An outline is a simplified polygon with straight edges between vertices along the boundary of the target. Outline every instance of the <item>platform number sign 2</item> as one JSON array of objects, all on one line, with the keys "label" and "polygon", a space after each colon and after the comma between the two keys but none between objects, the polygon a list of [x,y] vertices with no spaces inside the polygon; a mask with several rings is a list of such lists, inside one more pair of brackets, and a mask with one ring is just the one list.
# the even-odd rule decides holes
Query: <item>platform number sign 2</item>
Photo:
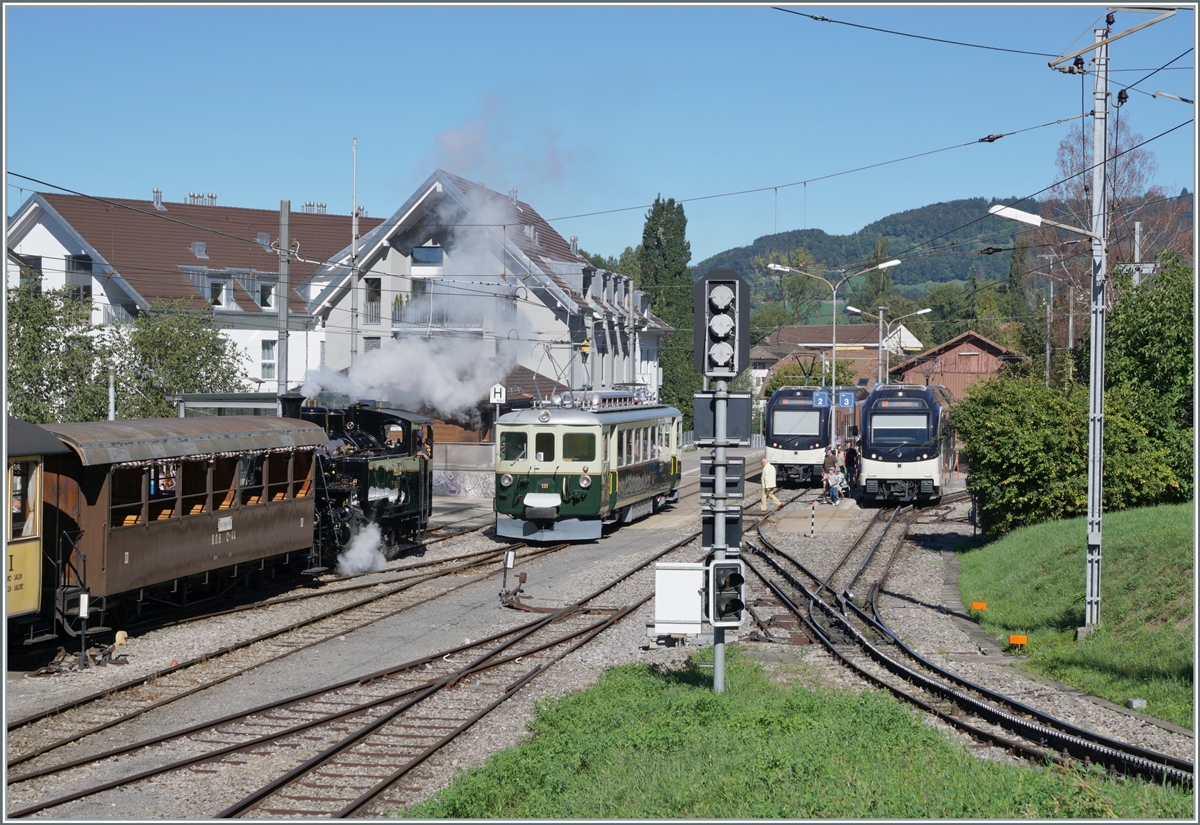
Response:
[{"label": "platform number sign 2", "polygon": [[812,404],[814,408],[826,408],[830,407],[831,401],[829,392],[824,391],[818,391],[813,394]]}]

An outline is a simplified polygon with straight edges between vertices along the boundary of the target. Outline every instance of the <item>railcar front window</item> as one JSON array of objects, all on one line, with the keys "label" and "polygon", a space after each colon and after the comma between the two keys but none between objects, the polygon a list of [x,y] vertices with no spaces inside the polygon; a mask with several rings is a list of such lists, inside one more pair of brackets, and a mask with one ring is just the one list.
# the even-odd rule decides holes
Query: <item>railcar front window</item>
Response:
[{"label": "railcar front window", "polygon": [[527,459],[527,435],[523,432],[506,431],[501,433],[501,458],[505,461],[523,461]]},{"label": "railcar front window", "polygon": [[820,432],[820,412],[816,410],[792,410],[776,409],[773,414],[771,435],[780,436],[803,435],[819,436]]},{"label": "railcar front window", "polygon": [[554,433],[537,433],[535,436],[535,447],[536,457],[538,461],[550,462],[555,460],[555,437]]},{"label": "railcar front window", "polygon": [[918,446],[930,443],[931,439],[927,414],[882,414],[876,413],[871,419],[870,446],[882,448],[905,446]]},{"label": "railcar front window", "polygon": [[563,437],[563,462],[590,462],[595,460],[595,452],[596,438],[593,433],[566,433]]}]

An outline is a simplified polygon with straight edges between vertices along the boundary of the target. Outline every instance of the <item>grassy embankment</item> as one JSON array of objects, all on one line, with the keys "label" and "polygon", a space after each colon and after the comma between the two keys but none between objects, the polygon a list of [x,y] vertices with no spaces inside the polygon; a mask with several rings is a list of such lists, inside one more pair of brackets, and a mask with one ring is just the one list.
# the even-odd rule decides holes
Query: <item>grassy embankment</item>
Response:
[{"label": "grassy embankment", "polygon": [[987,610],[976,614],[982,626],[1007,643],[1009,633],[1028,636],[1026,668],[1122,705],[1130,698],[1147,699],[1146,713],[1192,729],[1194,709],[1193,506],[1182,504],[1123,511],[1104,515],[1103,528],[1100,627],[1091,637],[1075,642],[1075,630],[1084,622],[1086,518],[1041,524],[1014,532],[1000,540],[961,554],[960,592],[964,603],[986,601]]},{"label": "grassy embankment", "polygon": [[[413,818],[498,818],[1190,818],[1194,797],[1190,791],[1110,778],[1097,770],[1005,765],[978,760],[887,695],[872,690],[861,694],[779,685],[733,647],[729,647],[725,695],[711,693],[711,671],[697,666],[712,653],[703,649],[685,671],[663,673],[645,665],[616,668],[589,691],[543,705],[532,724],[536,737],[468,772],[430,802],[404,813]],[[1080,645],[1072,637],[1082,618],[1084,557],[1082,520],[1041,525],[962,553],[963,598],[988,601],[983,623],[998,634],[1021,633],[1029,637],[1030,668],[1122,703],[1127,696],[1147,698],[1152,714],[1192,726],[1192,526],[1190,505],[1117,513],[1104,517],[1103,628]]]}]

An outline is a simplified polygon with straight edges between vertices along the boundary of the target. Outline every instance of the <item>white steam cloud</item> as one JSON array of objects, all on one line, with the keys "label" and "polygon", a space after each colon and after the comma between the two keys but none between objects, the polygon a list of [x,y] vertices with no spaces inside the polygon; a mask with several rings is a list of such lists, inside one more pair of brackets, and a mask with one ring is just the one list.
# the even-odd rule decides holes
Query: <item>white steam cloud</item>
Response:
[{"label": "white steam cloud", "polygon": [[368,524],[353,538],[345,551],[339,555],[335,570],[338,576],[347,576],[379,571],[386,567],[386,560],[381,551],[382,543],[381,531],[378,525]]},{"label": "white steam cloud", "polygon": [[[529,287],[517,280],[529,273],[512,269],[514,259],[503,254],[504,244],[523,230],[514,224],[515,207],[485,199],[464,217],[458,204],[448,201],[430,223],[437,226],[445,253],[441,277],[425,281],[423,293],[416,289],[404,309],[405,326],[397,338],[385,338],[379,349],[360,354],[345,374],[325,366],[309,372],[301,391],[310,399],[322,391],[344,394],[352,398],[386,400],[390,406],[431,413],[444,419],[474,419],[479,404],[487,399],[490,387],[504,380],[523,355],[531,355],[540,336],[533,328],[525,301],[534,300]],[[404,240],[421,245],[427,238],[416,236]]]}]

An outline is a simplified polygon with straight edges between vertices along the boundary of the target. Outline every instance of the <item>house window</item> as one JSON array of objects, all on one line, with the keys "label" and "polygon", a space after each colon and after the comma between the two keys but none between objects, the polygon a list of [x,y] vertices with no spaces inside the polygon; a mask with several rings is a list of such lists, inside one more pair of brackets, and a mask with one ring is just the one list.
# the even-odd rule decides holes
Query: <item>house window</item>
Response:
[{"label": "house window", "polygon": [[275,379],[276,345],[276,340],[262,340],[261,378],[266,379]]},{"label": "house window", "polygon": [[32,283],[40,288],[40,280],[42,276],[42,256],[30,256],[26,255],[21,258],[22,262],[19,269],[19,280],[21,285]]},{"label": "house window", "polygon": [[227,280],[209,280],[209,303],[215,307],[228,307],[230,298],[229,292],[231,283]]},{"label": "house window", "polygon": [[275,288],[275,284],[259,284],[259,304],[261,308],[266,309],[273,307],[273,301]]},{"label": "house window", "polygon": [[66,256],[66,268],[67,272],[65,285],[67,294],[76,301],[90,300],[92,296],[91,274],[92,270],[92,259],[87,254]]},{"label": "house window", "polygon": [[443,249],[439,246],[426,246],[422,247],[413,247],[412,252],[412,263],[422,265],[435,265],[439,266],[443,264]]},{"label": "house window", "polygon": [[380,349],[381,345],[381,337],[364,337],[364,352],[367,352]]},{"label": "house window", "polygon": [[381,285],[382,278],[369,277],[364,279],[366,298],[364,309],[364,324],[380,325],[381,296],[382,292]]},{"label": "house window", "polygon": [[323,366],[326,362],[326,358],[325,356],[326,350],[326,341],[319,341],[319,364]]}]

